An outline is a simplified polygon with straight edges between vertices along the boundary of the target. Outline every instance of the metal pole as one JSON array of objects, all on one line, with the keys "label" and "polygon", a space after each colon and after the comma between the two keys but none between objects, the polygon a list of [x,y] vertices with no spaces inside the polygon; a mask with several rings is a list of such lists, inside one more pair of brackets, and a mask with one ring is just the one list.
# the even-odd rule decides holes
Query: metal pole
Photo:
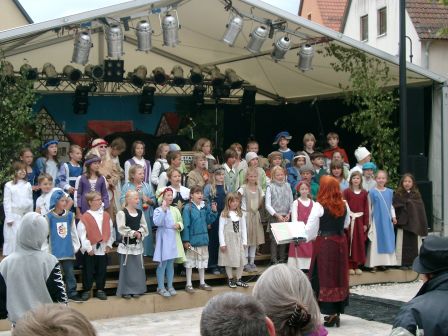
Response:
[{"label": "metal pole", "polygon": [[402,174],[407,172],[408,168],[407,160],[408,154],[408,150],[407,141],[408,137],[407,130],[407,106],[406,83],[406,24],[405,20],[406,6],[406,0],[400,0],[399,5],[399,76],[400,109],[400,171]]}]

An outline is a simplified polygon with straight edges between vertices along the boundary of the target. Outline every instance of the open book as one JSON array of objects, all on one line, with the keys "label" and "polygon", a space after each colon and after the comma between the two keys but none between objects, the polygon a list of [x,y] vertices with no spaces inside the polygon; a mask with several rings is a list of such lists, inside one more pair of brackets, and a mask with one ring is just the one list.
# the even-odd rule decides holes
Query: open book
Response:
[{"label": "open book", "polygon": [[307,238],[305,231],[305,222],[280,222],[278,223],[271,223],[271,230],[275,239],[277,244],[284,244],[292,242],[295,239],[306,240]]}]

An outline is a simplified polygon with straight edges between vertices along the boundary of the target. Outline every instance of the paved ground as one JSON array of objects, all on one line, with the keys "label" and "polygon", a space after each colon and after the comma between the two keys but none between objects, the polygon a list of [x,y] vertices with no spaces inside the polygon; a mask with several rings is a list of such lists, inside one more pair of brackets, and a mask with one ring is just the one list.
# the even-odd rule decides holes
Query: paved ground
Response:
[{"label": "paved ground", "polygon": [[[341,315],[341,328],[329,328],[329,335],[334,336],[350,335],[363,336],[384,336],[389,334],[391,329],[390,324],[367,320],[372,316],[363,316],[363,313],[358,312],[363,310],[369,312],[373,310],[369,305],[379,312],[375,318],[385,320],[381,314],[387,314],[387,310],[381,310],[384,302],[393,304],[410,300],[417,292],[423,283],[418,281],[410,283],[402,284],[370,285],[353,287],[351,291],[354,295],[353,305],[362,303],[359,299],[364,300],[370,297],[374,300],[361,305],[361,309],[354,309],[357,315],[361,315],[363,318],[347,315]],[[190,335],[199,335],[199,324],[202,308],[195,308],[186,310],[140,315],[129,317],[92,321],[100,336],[135,336],[148,335],[167,336]],[[0,336],[4,336],[9,335],[9,332],[1,332]]]}]

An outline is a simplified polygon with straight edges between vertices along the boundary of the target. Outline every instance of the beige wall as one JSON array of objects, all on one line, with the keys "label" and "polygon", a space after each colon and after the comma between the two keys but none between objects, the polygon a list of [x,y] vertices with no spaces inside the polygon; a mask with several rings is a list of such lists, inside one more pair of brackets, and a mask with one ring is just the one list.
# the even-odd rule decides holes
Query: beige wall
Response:
[{"label": "beige wall", "polygon": [[21,26],[28,24],[27,20],[25,18],[16,6],[12,0],[0,0],[0,31],[9,29]]},{"label": "beige wall", "polygon": [[[430,45],[429,52],[429,70],[438,74],[448,77],[448,64],[447,60],[448,48],[448,40],[433,40]],[[425,41],[422,42],[422,49],[426,48],[425,47]],[[422,50],[422,54],[424,54],[424,50]]]},{"label": "beige wall", "polygon": [[308,17],[311,13],[311,21],[318,23],[322,25],[323,25],[323,21],[320,12],[319,8],[315,0],[303,0],[303,4],[302,9],[300,16],[304,17],[304,18],[308,19]]}]

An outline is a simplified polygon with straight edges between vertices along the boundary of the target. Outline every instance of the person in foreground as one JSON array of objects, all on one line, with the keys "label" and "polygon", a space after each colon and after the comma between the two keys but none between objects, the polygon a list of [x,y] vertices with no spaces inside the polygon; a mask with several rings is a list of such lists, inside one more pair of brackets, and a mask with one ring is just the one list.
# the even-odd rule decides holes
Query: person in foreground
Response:
[{"label": "person in foreground", "polygon": [[268,268],[260,277],[256,283],[253,291],[253,295],[263,306],[267,316],[271,319],[275,327],[276,335],[285,336],[324,336],[328,334],[326,330],[320,323],[320,314],[318,305],[314,297],[310,282],[307,277],[300,269],[282,264],[278,264]]},{"label": "person in foreground", "polygon": [[43,243],[46,241],[49,234],[49,227],[45,218],[41,215],[34,212],[30,212],[23,217],[22,221],[17,233],[17,240],[16,251],[0,262],[0,319],[9,319],[13,325],[29,310],[43,304],[56,302],[67,304],[68,299],[66,293],[59,263],[57,258],[53,255],[41,250]]},{"label": "person in foreground", "polygon": [[412,268],[416,272],[422,274],[425,282],[415,297],[409,302],[403,306],[395,319],[392,332],[390,336],[409,336],[413,335],[420,336],[427,335],[448,336],[448,311],[447,307],[448,295],[448,237],[429,236],[424,240],[420,250],[420,255],[415,258]]},{"label": "person in foreground", "polygon": [[209,300],[202,313],[200,323],[200,332],[201,336],[233,336],[237,335],[242,336],[275,336],[275,331],[273,323],[266,315],[261,304],[254,298],[244,294],[232,292],[229,292],[216,296]]},{"label": "person in foreground", "polygon": [[308,241],[314,240],[313,245],[313,252],[309,275],[312,286],[317,298],[321,313],[326,314],[324,325],[326,327],[340,326],[340,314],[344,312],[345,305],[348,305],[349,287],[348,270],[348,250],[346,237],[343,230],[348,227],[350,223],[349,208],[343,200],[338,181],[334,177],[328,176],[322,176],[320,182],[320,186],[316,202],[309,216],[305,229]]},{"label": "person in foreground", "polygon": [[94,328],[85,316],[76,310],[67,306],[51,304],[46,304],[30,311],[19,320],[12,332],[12,336],[58,336],[62,335],[67,336],[96,336],[97,334]]}]

